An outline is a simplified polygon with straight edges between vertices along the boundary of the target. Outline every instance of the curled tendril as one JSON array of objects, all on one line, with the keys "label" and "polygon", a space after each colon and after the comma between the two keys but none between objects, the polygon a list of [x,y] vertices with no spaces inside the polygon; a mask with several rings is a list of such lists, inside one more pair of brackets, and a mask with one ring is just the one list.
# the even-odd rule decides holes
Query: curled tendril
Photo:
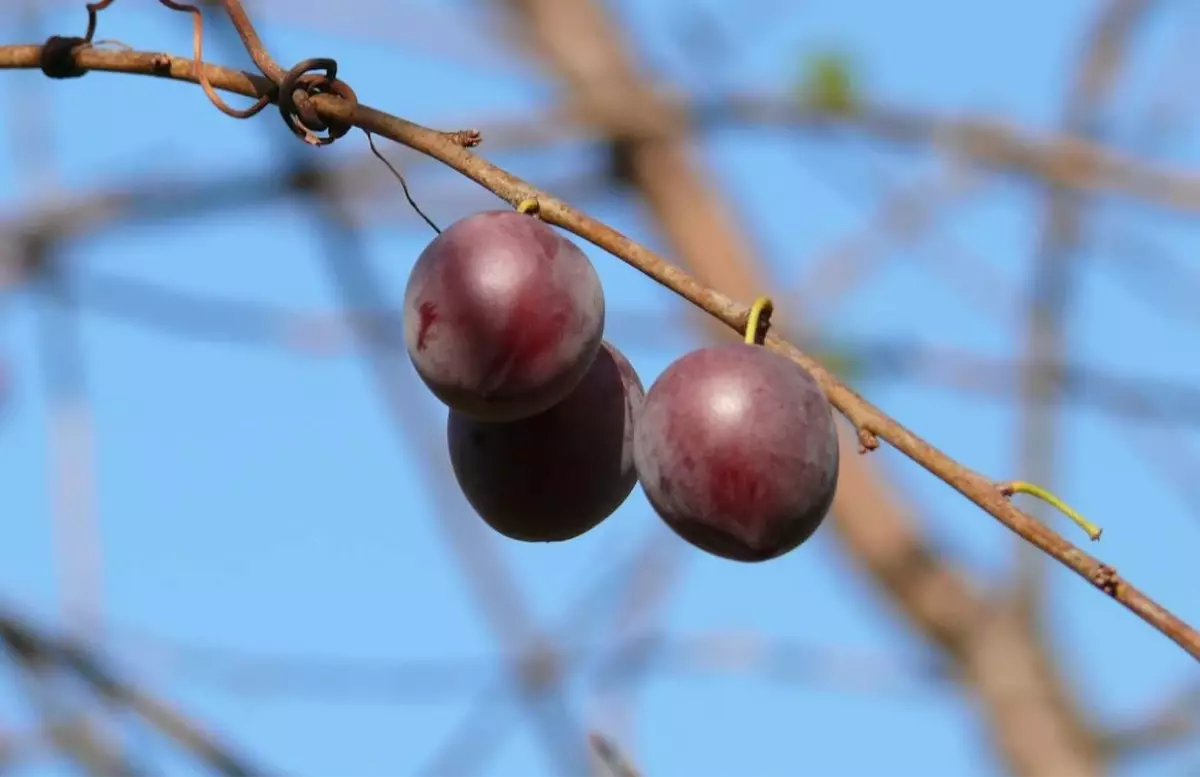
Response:
[{"label": "curled tendril", "polygon": [[40,69],[46,77],[56,79],[71,79],[81,77],[87,73],[86,69],[79,66],[76,61],[77,52],[91,46],[98,24],[98,14],[109,6],[115,0],[100,0],[86,5],[88,20],[85,36],[50,36],[42,45],[40,55]]},{"label": "curled tendril", "polygon": [[769,297],[763,296],[756,300],[748,313],[746,329],[744,337],[745,343],[750,345],[761,344],[762,338],[766,332],[773,309],[773,302]]},{"label": "curled tendril", "polygon": [[235,109],[228,105],[217,93],[209,81],[203,61],[203,16],[201,10],[196,6],[171,0],[159,0],[160,4],[172,10],[190,13],[193,17],[193,67],[200,86],[212,104],[225,114],[234,118],[243,119],[249,118],[260,112],[271,100],[270,95],[264,95],[247,109]]},{"label": "curled tendril", "polygon": [[96,31],[98,19],[98,13],[104,10],[114,2],[114,0],[98,0],[98,2],[88,3],[86,7],[88,14],[88,25],[84,38],[88,43],[92,42]]},{"label": "curled tendril", "polygon": [[[348,123],[326,120],[319,116],[310,98],[318,94],[332,94],[350,103],[352,108],[358,105],[357,96],[346,83],[337,79],[337,62],[328,58],[310,58],[300,62],[285,75],[279,85],[278,106],[284,121],[294,134],[308,144],[316,146],[327,145],[344,136],[352,126]],[[320,69],[325,73],[311,72]]]}]

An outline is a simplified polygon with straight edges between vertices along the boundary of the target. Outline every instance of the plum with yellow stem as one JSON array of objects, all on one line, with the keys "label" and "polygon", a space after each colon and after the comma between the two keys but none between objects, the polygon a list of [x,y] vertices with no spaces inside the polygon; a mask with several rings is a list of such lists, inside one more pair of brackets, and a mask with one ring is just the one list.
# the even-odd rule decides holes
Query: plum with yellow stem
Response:
[{"label": "plum with yellow stem", "polygon": [[837,486],[839,467],[839,445],[830,404],[814,378],[795,363],[763,347],[749,342],[694,350],[672,363],[649,389],[635,431],[635,465],[644,490],[653,508],[670,528],[688,542],[711,554],[744,562],[766,561],[791,551],[812,536],[829,512]]}]

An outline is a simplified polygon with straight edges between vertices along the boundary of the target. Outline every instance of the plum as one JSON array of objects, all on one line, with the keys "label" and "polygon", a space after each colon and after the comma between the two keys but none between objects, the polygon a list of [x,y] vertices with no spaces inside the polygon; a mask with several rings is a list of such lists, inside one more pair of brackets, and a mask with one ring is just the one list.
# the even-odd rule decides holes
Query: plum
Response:
[{"label": "plum", "polygon": [[677,535],[712,555],[744,562],[768,561],[795,549],[814,533],[831,507],[838,479],[839,447],[831,408],[821,388],[809,374],[793,362],[758,345],[743,343],[694,350],[673,362],[648,390],[635,430],[635,464],[641,484],[654,510]]},{"label": "plum", "polygon": [[452,467],[460,488],[473,508],[493,529],[510,538],[530,542],[552,542],[572,539],[594,528],[623,503],[637,482],[633,461],[634,421],[644,399],[643,384],[624,355],[608,342],[604,342],[586,375],[564,401],[537,415],[507,423],[480,421],[451,409],[446,429]]},{"label": "plum", "polygon": [[428,244],[414,265],[406,287],[403,310],[406,347],[417,373],[435,396],[452,409],[483,421],[511,421],[541,413],[567,396],[587,372],[599,350],[605,319],[605,303],[601,283],[590,261],[578,246],[536,217],[513,211],[484,211],[456,221]]}]

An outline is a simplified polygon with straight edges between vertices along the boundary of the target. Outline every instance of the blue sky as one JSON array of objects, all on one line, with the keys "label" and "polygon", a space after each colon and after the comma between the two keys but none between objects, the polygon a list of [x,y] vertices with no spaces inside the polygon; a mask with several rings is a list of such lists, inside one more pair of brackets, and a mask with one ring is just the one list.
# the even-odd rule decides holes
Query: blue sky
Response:
[{"label": "blue sky", "polygon": [[[445,411],[405,372],[421,429],[399,440],[362,360],[347,352],[324,358],[276,348],[189,340],[90,311],[81,314],[103,551],[103,613],[116,662],[271,769],[298,774],[414,774],[502,675],[496,644],[438,522],[462,521],[506,560],[538,622],[554,630],[597,585],[620,591],[613,574],[655,532],[670,541],[638,491],[614,517],[578,541],[550,547],[524,546],[490,534],[433,474],[448,471],[440,440]],[[648,775],[996,774],[973,704],[949,686],[904,679],[929,661],[928,651],[823,533],[783,560],[747,567],[687,550],[662,623],[673,635],[725,630],[805,646],[823,655],[863,656],[895,680],[856,688],[822,662],[792,681],[752,671],[656,672],[636,688],[635,726],[621,741]],[[990,112],[1035,129],[1052,129],[1094,2],[824,1],[789,10],[770,24],[736,20],[746,53],[704,75],[689,70],[672,33],[689,3],[623,3],[621,15],[661,76],[686,85],[774,92],[787,89],[805,52],[832,45],[852,51],[875,98],[948,113]],[[316,152],[291,139],[272,110],[246,123],[228,119],[185,85],[104,74],[53,84],[34,74],[7,72],[0,81],[6,101],[36,88],[47,107],[53,178],[67,193],[152,177],[218,179],[240,170],[267,171],[294,153],[331,158],[365,152],[361,133]],[[1000,357],[1019,355],[1023,334],[921,268],[937,247],[956,243],[1005,282],[993,291],[1002,303],[1025,285],[1037,239],[1041,193],[1015,180],[995,179],[916,244],[890,251],[884,270],[840,300],[815,300],[801,315],[831,337],[917,339]],[[62,254],[87,300],[88,278],[104,273],[231,299],[317,310],[336,308],[314,219],[304,207],[289,203],[226,210],[201,218],[123,224],[69,243]],[[712,132],[697,149],[732,199],[780,288],[792,286],[830,245],[861,228],[876,203],[870,178],[878,168],[899,182],[937,173],[941,157],[787,133],[729,129]],[[1123,424],[1086,409],[1067,409],[1057,491],[1106,529],[1096,553],[1186,620],[1200,622],[1200,590],[1191,561],[1200,538],[1200,515],[1161,476],[1165,459],[1187,470],[1195,429],[1146,430],[1153,459]],[[362,101],[430,126],[479,128],[550,105],[554,85],[524,66],[498,66],[481,50],[466,64],[397,43],[401,14],[381,9],[372,31],[320,33],[268,15],[260,28],[279,62],[333,55]],[[0,594],[41,618],[56,620],[60,592],[51,521],[49,411],[37,347],[47,313],[31,293],[17,292],[0,304],[0,355],[11,378],[0,417]],[[1114,269],[1142,260],[1100,239],[1114,230],[1135,230],[1177,254],[1188,271],[1200,234],[1186,219],[1114,200],[1096,209],[1094,265],[1084,273],[1068,329],[1077,361],[1119,373],[1199,381],[1193,324],[1139,298]],[[1130,720],[1198,673],[1186,654],[1063,569],[1050,572],[1053,633],[1074,686],[1099,721]],[[280,657],[324,657],[351,664],[462,659],[475,668],[437,693],[353,699],[241,691],[207,677],[177,644]],[[945,451],[998,480],[1016,467],[1015,411],[1008,405],[913,384],[866,382],[862,393]],[[873,457],[920,509],[918,520],[956,560],[987,581],[1001,580],[1011,563],[1012,541],[1004,528],[885,445]],[[649,337],[621,314],[680,313],[683,306],[620,262],[585,244],[604,282],[610,312],[609,333],[647,383],[697,342],[681,319],[668,335]],[[1150,24],[1109,119],[1119,137],[1132,136],[1195,24],[1178,3]],[[430,235],[405,209],[397,188],[375,206],[364,240],[386,296],[399,301],[408,269]],[[186,16],[119,2],[103,16],[100,34],[145,49],[190,52]],[[437,191],[425,208],[441,224],[490,205],[486,192],[394,146],[385,151],[409,172],[415,196]],[[487,708],[509,732],[481,774],[553,774],[535,729],[510,697]],[[488,152],[481,152],[551,192],[596,168],[591,148]],[[649,245],[662,244],[635,201],[592,189],[566,198]],[[11,153],[0,155],[0,214],[30,207]],[[1200,760],[1192,750],[1121,765],[1123,775],[1177,773]],[[1198,148],[1185,131],[1155,151],[1173,164],[1196,165]],[[609,724],[587,683],[576,680],[570,698],[601,729]],[[23,709],[7,686],[0,698],[0,728],[20,725]],[[44,32],[73,32],[83,12],[48,13]],[[136,749],[185,774],[160,743],[138,736]],[[41,763],[19,774],[59,774],[62,765]],[[209,42],[209,58],[233,62],[228,48]],[[0,135],[12,133],[12,113],[0,113]],[[611,633],[611,621],[597,617],[592,634]],[[787,299],[776,293],[779,321],[788,316]]]}]

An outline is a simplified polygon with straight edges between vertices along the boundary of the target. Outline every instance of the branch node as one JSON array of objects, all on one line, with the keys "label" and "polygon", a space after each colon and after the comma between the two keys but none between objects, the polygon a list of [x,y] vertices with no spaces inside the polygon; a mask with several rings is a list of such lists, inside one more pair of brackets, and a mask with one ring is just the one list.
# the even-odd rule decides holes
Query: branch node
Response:
[{"label": "branch node", "polygon": [[1001,495],[1008,498],[1017,493],[1024,493],[1035,497],[1056,508],[1084,530],[1092,541],[1098,541],[1102,534],[1102,528],[1092,523],[1086,519],[1077,511],[1048,490],[1034,484],[1022,481],[1011,481],[997,485]]},{"label": "branch node", "polygon": [[859,454],[864,455],[869,452],[876,450],[879,446],[879,439],[876,432],[864,421],[862,422],[854,422],[859,443]]},{"label": "branch node", "polygon": [[483,137],[481,131],[477,129],[468,129],[444,133],[448,140],[461,147],[466,148],[473,148],[479,146],[483,141]]},{"label": "branch node", "polygon": [[1111,597],[1116,598],[1120,598],[1123,582],[1116,570],[1112,566],[1102,563],[1089,578],[1091,583]]},{"label": "branch node", "polygon": [[515,209],[519,213],[536,217],[540,217],[540,202],[535,198],[525,198],[519,202]]},{"label": "branch node", "polygon": [[87,73],[87,69],[79,66],[76,60],[76,52],[90,45],[87,37],[71,36],[59,36],[55,35],[48,38],[42,46],[40,54],[40,69],[47,78],[60,79],[79,78]]},{"label": "branch node", "polygon": [[[318,147],[330,144],[347,134],[352,125],[347,122],[324,119],[319,115],[311,101],[311,97],[320,94],[331,94],[350,104],[351,113],[358,105],[357,95],[346,83],[337,79],[337,62],[330,58],[310,58],[300,62],[285,75],[279,85],[278,106],[280,113],[290,130],[305,143]],[[323,74],[314,71],[323,70]]]},{"label": "branch node", "polygon": [[170,73],[171,67],[171,57],[165,54],[154,54],[151,59],[151,67],[155,75],[165,75]]}]

